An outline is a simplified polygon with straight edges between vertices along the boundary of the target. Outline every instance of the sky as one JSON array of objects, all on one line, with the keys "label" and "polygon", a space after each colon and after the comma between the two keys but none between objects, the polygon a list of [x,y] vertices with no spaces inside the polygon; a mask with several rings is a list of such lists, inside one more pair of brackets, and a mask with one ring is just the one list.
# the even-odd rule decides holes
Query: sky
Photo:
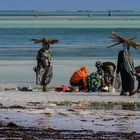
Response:
[{"label": "sky", "polygon": [[48,11],[65,10],[91,10],[95,11],[102,10],[140,10],[140,0],[0,0],[0,10],[31,10],[44,11]]}]

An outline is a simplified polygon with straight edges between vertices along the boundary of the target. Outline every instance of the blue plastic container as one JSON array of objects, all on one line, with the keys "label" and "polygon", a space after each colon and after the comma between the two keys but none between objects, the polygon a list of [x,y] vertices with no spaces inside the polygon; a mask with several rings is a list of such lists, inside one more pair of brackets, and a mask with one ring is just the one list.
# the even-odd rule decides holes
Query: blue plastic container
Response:
[{"label": "blue plastic container", "polygon": [[96,87],[95,87],[90,90],[93,92],[98,92],[99,89]]}]

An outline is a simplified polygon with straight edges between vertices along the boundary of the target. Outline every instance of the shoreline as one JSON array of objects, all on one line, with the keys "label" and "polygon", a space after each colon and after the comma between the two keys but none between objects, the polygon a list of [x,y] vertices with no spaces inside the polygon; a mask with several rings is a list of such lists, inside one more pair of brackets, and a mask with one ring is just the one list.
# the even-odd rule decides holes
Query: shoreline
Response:
[{"label": "shoreline", "polygon": [[[0,80],[0,85],[13,85],[18,86],[23,85],[27,86],[28,85],[35,86],[35,73],[33,70],[33,68],[36,64],[36,60],[0,60],[0,68],[1,66],[0,72],[1,82]],[[61,60],[63,59],[57,60],[53,60],[53,78],[51,82],[48,86],[49,87],[57,87],[63,85],[69,86],[69,80],[73,72],[80,67],[85,66],[85,65],[89,67],[89,71],[88,72],[89,74],[96,71],[95,64],[95,62],[99,60],[102,61],[110,61],[115,63],[116,65],[117,61],[116,59],[103,59],[105,58],[100,59],[96,58],[96,59],[79,60]],[[134,62],[135,66],[137,66],[140,64],[140,60],[139,59],[135,59]],[[135,86],[137,87],[137,80]]]}]

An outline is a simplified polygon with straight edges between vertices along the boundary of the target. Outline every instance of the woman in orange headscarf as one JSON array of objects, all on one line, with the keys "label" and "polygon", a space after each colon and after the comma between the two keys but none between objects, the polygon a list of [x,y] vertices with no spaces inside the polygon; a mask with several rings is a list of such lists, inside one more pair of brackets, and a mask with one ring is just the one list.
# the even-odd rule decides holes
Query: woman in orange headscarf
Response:
[{"label": "woman in orange headscarf", "polygon": [[87,71],[88,71],[88,67],[87,66],[83,66],[83,67],[75,71],[72,76],[70,80],[70,85],[74,86],[78,86],[80,90],[81,89],[82,91],[82,89],[86,90],[87,89],[86,80],[88,76]]}]

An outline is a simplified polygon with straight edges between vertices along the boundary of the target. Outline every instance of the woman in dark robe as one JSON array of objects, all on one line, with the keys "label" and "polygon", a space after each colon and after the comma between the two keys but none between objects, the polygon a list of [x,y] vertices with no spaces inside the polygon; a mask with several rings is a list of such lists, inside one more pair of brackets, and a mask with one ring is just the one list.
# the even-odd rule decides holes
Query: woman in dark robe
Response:
[{"label": "woman in dark robe", "polygon": [[129,51],[130,47],[128,44],[124,44],[124,49],[119,52],[118,57],[117,68],[116,75],[118,75],[120,73],[121,76],[122,86],[121,94],[119,95],[127,95],[128,92],[130,97],[132,95],[135,94],[134,87],[134,77],[133,73],[135,72],[133,60],[131,56]]},{"label": "woman in dark robe", "polygon": [[32,41],[34,41],[36,43],[42,43],[42,47],[38,52],[36,60],[37,58],[37,67],[34,67],[34,71],[36,72],[36,84],[41,85],[42,85],[43,89],[43,91],[47,91],[47,85],[51,82],[53,75],[52,59],[52,52],[50,50],[50,44],[53,44],[58,42],[58,40],[49,40],[45,38],[44,38],[40,40],[38,39],[32,39]]},{"label": "woman in dark robe", "polygon": [[[140,44],[137,43],[132,40],[137,39],[135,38],[130,38],[126,39],[117,34],[113,32],[112,33],[111,39],[112,38],[114,42],[117,42],[114,44],[107,47],[109,48],[114,47],[120,44],[122,44],[124,47],[124,49],[120,51],[118,55],[118,59],[116,75],[116,79],[118,79],[119,75],[120,72],[122,84],[122,90],[120,95],[127,95],[127,92],[129,92],[129,96],[133,95],[137,91],[134,91],[134,75],[136,75],[137,74],[135,70],[133,60],[130,54],[129,49],[130,51],[130,46],[134,48],[135,49],[140,50]],[[119,85],[120,82],[115,82],[119,84],[115,84],[117,85]],[[138,78],[140,78],[139,75]],[[115,80],[118,81],[120,80]],[[118,87],[120,86],[116,86]]]}]

